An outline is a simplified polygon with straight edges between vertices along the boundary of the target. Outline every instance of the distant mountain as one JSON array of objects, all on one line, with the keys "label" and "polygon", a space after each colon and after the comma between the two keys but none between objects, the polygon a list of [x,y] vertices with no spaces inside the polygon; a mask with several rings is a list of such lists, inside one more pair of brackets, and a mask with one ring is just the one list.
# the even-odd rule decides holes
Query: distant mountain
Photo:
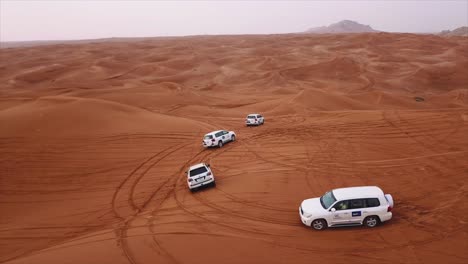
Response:
[{"label": "distant mountain", "polygon": [[326,33],[357,33],[376,32],[380,32],[376,30],[375,30],[368,25],[364,25],[354,21],[348,20],[344,20],[337,23],[332,24],[328,26],[325,26],[313,28],[308,29],[305,33],[325,34]]},{"label": "distant mountain", "polygon": [[439,33],[439,35],[444,36],[468,36],[468,26],[464,26],[455,29],[451,31],[449,30],[445,30]]}]

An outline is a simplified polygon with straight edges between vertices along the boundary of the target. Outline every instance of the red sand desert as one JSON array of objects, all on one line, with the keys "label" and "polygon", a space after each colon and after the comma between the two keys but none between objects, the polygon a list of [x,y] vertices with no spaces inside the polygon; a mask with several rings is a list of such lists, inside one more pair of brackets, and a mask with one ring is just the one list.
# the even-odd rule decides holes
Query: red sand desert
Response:
[{"label": "red sand desert", "polygon": [[[110,263],[114,264],[177,263],[467,263],[468,159],[468,38],[427,35],[375,33],[371,34],[317,35],[213,36],[116,40],[86,43],[0,49],[0,262],[10,264],[29,263]],[[395,198],[394,216],[391,221],[373,229],[361,227],[327,229],[319,232],[302,225],[297,210],[303,199],[319,196],[333,188],[376,184]],[[209,162],[217,179],[217,186],[192,193],[187,189],[185,171],[188,166],[199,162]],[[235,130],[238,140],[219,149],[203,149],[201,142],[204,134],[217,129]],[[266,116],[265,126],[244,127],[244,118],[253,111]]]}]

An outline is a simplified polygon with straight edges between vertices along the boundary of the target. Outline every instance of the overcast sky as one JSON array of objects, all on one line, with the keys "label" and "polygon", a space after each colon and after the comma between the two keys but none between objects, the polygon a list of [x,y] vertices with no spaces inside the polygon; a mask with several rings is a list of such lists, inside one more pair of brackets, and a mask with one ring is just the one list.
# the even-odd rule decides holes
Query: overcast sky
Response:
[{"label": "overcast sky", "polygon": [[81,39],[115,37],[170,36],[208,34],[263,34],[300,32],[312,27],[327,25],[346,19],[354,20],[364,24],[371,25],[374,29],[393,32],[434,32],[468,25],[468,0],[449,1],[445,0],[435,1],[292,1],[140,1],[85,0],[81,1],[58,0],[54,1],[42,1],[0,0],[0,41],[49,40]]}]

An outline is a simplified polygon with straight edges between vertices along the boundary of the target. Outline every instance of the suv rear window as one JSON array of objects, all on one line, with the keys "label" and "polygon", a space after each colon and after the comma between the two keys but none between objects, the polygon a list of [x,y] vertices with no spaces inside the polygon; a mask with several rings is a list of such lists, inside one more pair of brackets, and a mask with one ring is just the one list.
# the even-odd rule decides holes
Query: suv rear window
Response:
[{"label": "suv rear window", "polygon": [[207,172],[207,171],[206,167],[200,167],[198,168],[197,168],[193,170],[190,171],[190,177],[191,177]]},{"label": "suv rear window", "polygon": [[366,200],[366,207],[376,207],[380,206],[380,202],[378,198],[369,198],[367,199]]},{"label": "suv rear window", "polygon": [[250,115],[246,118],[253,119],[257,117],[254,115]]},{"label": "suv rear window", "polygon": [[205,135],[204,139],[211,139],[214,137],[211,135]]}]

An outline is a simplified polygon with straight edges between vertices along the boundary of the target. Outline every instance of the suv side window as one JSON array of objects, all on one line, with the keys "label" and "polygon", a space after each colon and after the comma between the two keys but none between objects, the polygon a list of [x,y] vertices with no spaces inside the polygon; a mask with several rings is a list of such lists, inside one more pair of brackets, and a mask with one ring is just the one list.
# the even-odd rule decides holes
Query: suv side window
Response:
[{"label": "suv side window", "polygon": [[332,207],[334,208],[338,211],[341,210],[345,210],[350,209],[349,206],[349,200],[346,200],[338,202]]},{"label": "suv side window", "polygon": [[376,207],[380,206],[380,202],[378,198],[369,198],[367,199],[366,200],[366,207]]},{"label": "suv side window", "polygon": [[259,118],[262,118],[262,116],[260,115],[256,116]]},{"label": "suv side window", "polygon": [[223,135],[229,134],[228,133],[228,131],[223,131]]},{"label": "suv side window", "polygon": [[219,132],[215,134],[215,137],[219,137],[222,136],[223,132]]},{"label": "suv side window", "polygon": [[350,208],[353,209],[360,209],[365,207],[365,202],[364,204],[365,199],[352,199],[354,200],[350,200]]}]

